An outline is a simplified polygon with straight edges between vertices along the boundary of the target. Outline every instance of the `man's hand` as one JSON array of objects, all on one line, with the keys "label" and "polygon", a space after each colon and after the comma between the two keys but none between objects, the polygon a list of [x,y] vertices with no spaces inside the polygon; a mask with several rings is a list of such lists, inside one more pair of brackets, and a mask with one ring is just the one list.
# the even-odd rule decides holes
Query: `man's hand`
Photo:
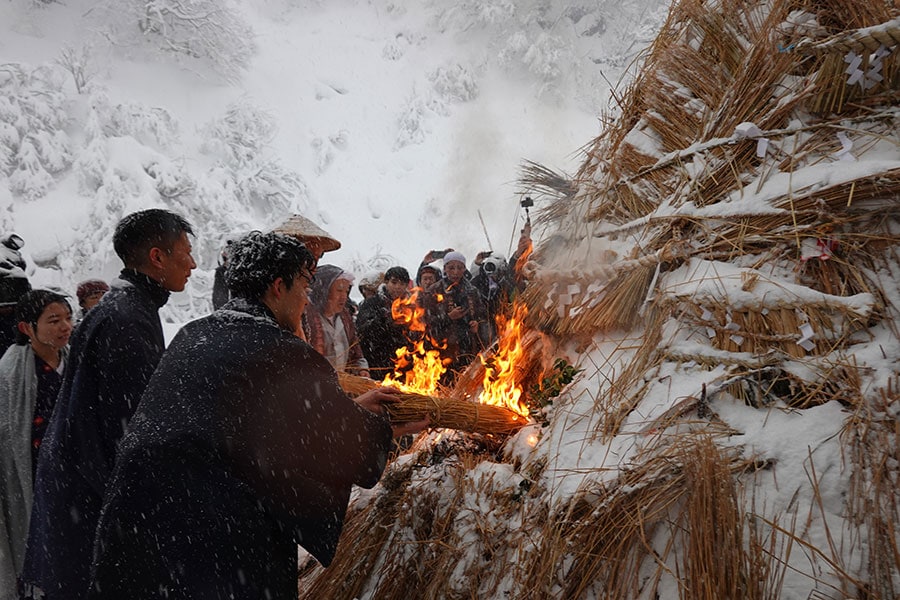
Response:
[{"label": "man's hand", "polygon": [[475,265],[481,265],[485,259],[492,255],[492,251],[483,251],[478,253],[474,261]]},{"label": "man's hand", "polygon": [[462,318],[466,315],[467,309],[463,307],[459,306],[453,306],[448,313],[449,318],[453,320],[457,320]]},{"label": "man's hand", "polygon": [[386,413],[385,404],[397,402],[397,396],[400,392],[396,388],[388,387],[380,387],[368,391],[353,400],[362,407],[376,414],[385,415]]}]

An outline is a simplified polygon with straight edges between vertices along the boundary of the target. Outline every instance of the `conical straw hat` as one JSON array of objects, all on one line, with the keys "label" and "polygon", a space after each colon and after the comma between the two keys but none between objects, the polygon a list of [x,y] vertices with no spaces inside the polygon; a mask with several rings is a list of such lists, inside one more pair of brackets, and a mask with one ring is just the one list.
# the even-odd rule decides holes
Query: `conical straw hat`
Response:
[{"label": "conical straw hat", "polygon": [[336,250],[341,247],[341,243],[313,222],[299,214],[295,214],[290,217],[280,225],[273,230],[273,232],[292,236],[303,242],[316,242],[321,248],[323,252]]}]

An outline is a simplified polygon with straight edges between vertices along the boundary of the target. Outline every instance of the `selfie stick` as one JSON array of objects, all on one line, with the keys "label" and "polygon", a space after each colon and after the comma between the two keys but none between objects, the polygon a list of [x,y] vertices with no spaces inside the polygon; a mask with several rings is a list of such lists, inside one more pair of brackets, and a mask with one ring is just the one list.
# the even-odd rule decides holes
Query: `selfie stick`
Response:
[{"label": "selfie stick", "polygon": [[480,208],[477,212],[488,244],[489,250],[493,251],[492,245],[481,213]]}]

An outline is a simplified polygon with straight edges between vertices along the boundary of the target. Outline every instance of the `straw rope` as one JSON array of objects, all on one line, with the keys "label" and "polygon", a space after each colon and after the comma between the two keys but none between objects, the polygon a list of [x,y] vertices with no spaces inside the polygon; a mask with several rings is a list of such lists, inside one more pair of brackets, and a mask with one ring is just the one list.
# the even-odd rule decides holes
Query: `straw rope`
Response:
[{"label": "straw rope", "polygon": [[840,53],[844,54],[851,51],[876,51],[883,45],[888,47],[900,45],[900,17],[885,23],[848,32],[842,32],[820,41],[807,38],[797,43],[796,52],[809,55],[818,55],[830,53]]}]

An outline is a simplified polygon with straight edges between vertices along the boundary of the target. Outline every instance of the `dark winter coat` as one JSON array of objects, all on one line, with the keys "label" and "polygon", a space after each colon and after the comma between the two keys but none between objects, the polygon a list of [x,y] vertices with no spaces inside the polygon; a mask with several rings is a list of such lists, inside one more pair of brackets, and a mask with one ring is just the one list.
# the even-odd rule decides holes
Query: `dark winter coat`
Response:
[{"label": "dark winter coat", "polygon": [[125,439],[108,490],[97,535],[92,599],[280,599],[297,597],[297,543],[327,566],[335,553],[352,484],[371,487],[379,480],[390,448],[391,429],[387,419],[360,408],[339,388],[335,371],[310,345],[277,325],[266,306],[236,298],[211,315],[185,325],[172,342],[151,381]]},{"label": "dark winter coat", "polygon": [[491,276],[482,270],[472,278],[471,284],[478,291],[486,317],[485,322],[480,325],[479,334],[482,343],[485,347],[490,346],[497,337],[496,319],[498,315],[506,313],[517,293],[515,282],[509,269],[505,267],[496,272],[495,276]]},{"label": "dark winter coat", "polygon": [[[437,341],[446,342],[446,350],[441,353],[452,359],[450,369],[459,370],[467,365],[482,348],[478,334],[470,329],[470,321],[477,321],[480,327],[486,320],[486,315],[478,292],[467,279],[462,279],[454,285],[444,277],[429,288],[427,296],[426,313],[430,335]],[[451,319],[449,313],[454,306],[464,307],[465,313],[460,319]]]},{"label": "dark winter coat", "polygon": [[356,326],[362,349],[374,378],[383,379],[384,375],[392,372],[397,349],[407,346],[407,328],[394,322],[392,315],[392,301],[383,285],[378,288],[377,294],[363,301],[360,307],[356,322]]},{"label": "dark winter coat", "polygon": [[50,598],[76,599],[85,597],[88,588],[90,563],[94,534],[107,482],[112,471],[118,443],[164,350],[164,336],[157,310],[168,300],[169,292],[144,275],[132,270],[123,270],[99,304],[88,312],[72,337],[70,354],[57,404],[40,451],[23,578],[44,590]]}]

